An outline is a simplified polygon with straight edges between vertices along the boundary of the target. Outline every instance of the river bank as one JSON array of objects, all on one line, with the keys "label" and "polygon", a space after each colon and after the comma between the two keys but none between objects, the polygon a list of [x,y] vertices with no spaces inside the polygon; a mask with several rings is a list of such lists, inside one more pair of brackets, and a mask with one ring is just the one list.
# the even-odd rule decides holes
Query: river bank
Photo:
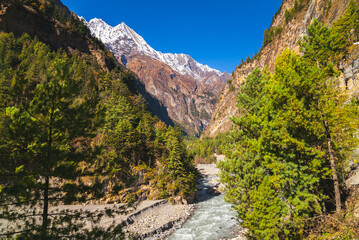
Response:
[{"label": "river bank", "polygon": [[[224,201],[224,197],[220,192],[221,187],[218,178],[219,169],[213,164],[198,164],[197,167],[202,176],[198,181],[195,204],[174,205],[165,200],[147,200],[140,203],[134,208],[129,208],[125,214],[119,214],[113,217],[103,217],[99,223],[99,226],[106,227],[114,223],[119,224],[124,223],[124,231],[129,235],[135,235],[141,239],[166,239],[171,240],[184,239],[189,240],[194,239],[198,240],[203,239],[208,240],[229,239],[244,240],[243,231],[237,224],[235,213],[230,210],[231,206]],[[90,204],[88,205],[63,206],[52,208],[52,212],[66,209],[88,211],[103,211],[107,208],[114,209],[121,209],[121,205],[117,204],[95,205]]]},{"label": "river bank", "polygon": [[[96,226],[106,228],[113,224],[118,225],[122,223],[124,224],[123,230],[127,236],[135,236],[141,239],[163,239],[171,234],[174,229],[180,228],[185,221],[189,218],[194,210],[194,204],[180,205],[174,205],[166,200],[146,200],[139,203],[137,206],[125,209],[120,204],[88,205],[75,205],[54,207],[49,210],[52,212],[58,212],[64,210],[92,212],[104,212],[108,209],[112,209],[114,211],[124,211],[124,214],[116,214],[112,217],[107,216],[103,216]],[[86,227],[91,227],[89,222]]]},{"label": "river bank", "polygon": [[[107,228],[113,224],[116,225],[123,224],[123,229],[127,236],[136,236],[140,239],[148,239],[189,240],[207,240],[230,239],[243,240],[244,238],[241,233],[242,230],[237,226],[237,222],[234,213],[230,211],[231,206],[224,201],[224,197],[220,192],[220,186],[217,175],[219,172],[215,164],[200,164],[196,165],[202,176],[198,181],[195,204],[190,204],[174,205],[166,200],[146,200],[141,202],[135,206],[125,208],[124,204],[100,204],[74,205],[67,205],[54,207],[50,207],[50,213],[55,214],[64,210],[74,212],[80,212],[104,213],[107,209],[111,209],[117,213],[111,217],[104,215],[96,225],[98,227]],[[88,229],[94,227],[90,222],[86,222],[84,227]],[[6,226],[7,224],[0,224]]]}]

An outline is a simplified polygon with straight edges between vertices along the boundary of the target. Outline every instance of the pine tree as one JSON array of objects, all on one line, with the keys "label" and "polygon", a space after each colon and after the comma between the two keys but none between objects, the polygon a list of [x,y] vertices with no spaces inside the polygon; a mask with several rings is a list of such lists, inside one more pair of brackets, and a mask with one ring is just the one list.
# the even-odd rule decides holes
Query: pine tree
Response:
[{"label": "pine tree", "polygon": [[[243,225],[252,230],[257,227],[251,226],[258,220],[251,221],[250,216],[253,212],[254,216],[259,213],[254,210],[254,196],[259,189],[258,188],[264,177],[267,169],[262,165],[258,147],[259,146],[258,139],[260,135],[260,129],[261,121],[258,112],[263,104],[264,97],[264,88],[265,82],[269,80],[270,76],[266,71],[262,73],[259,69],[255,69],[248,77],[245,85],[241,86],[238,97],[238,108],[240,112],[240,117],[233,119],[236,127],[231,131],[229,143],[226,150],[227,160],[218,164],[221,170],[221,181],[226,185],[226,200],[232,203],[234,208],[237,212],[238,218],[244,220]],[[265,210],[260,216],[266,215],[270,217]],[[274,224],[272,228],[276,228]]]},{"label": "pine tree", "polygon": [[173,196],[178,195],[184,198],[192,198],[195,188],[195,174],[196,172],[191,159],[187,154],[186,147],[183,142],[183,137],[179,129],[169,127],[165,135],[166,140],[165,140],[168,151],[168,157],[166,160],[166,171],[172,180],[173,185],[171,195]]},{"label": "pine tree", "polygon": [[336,38],[336,34],[333,33],[332,29],[324,25],[316,19],[314,19],[312,24],[308,27],[307,32],[307,36],[304,36],[302,40],[299,41],[301,51],[304,53],[304,58],[313,64],[317,65],[317,67],[324,68],[328,67],[327,71],[333,71],[333,67],[330,63],[334,63],[336,54],[339,50],[338,47],[333,44]]},{"label": "pine tree", "polygon": [[97,170],[92,167],[96,156],[96,148],[92,142],[98,126],[96,118],[99,100],[95,82],[87,65],[77,57],[70,58],[61,51],[54,53],[45,45],[36,40],[32,40],[26,35],[19,39],[10,34],[1,34],[0,49],[7,49],[7,53],[0,55],[2,63],[7,62],[6,56],[12,56],[12,60],[2,66],[1,72],[7,72],[1,82],[11,82],[7,88],[0,87],[2,97],[0,115],[0,153],[1,157],[0,172],[0,196],[2,204],[0,208],[0,218],[6,220],[7,224],[0,234],[7,237],[16,237],[20,239],[56,239],[66,236],[81,238],[95,236],[120,236],[121,230],[113,225],[107,233],[96,228],[88,231],[79,228],[84,218],[88,218],[89,221],[98,219],[102,216],[95,213],[75,212],[49,213],[49,205],[66,204],[78,201],[82,202],[89,198],[101,196],[101,190],[94,180],[94,186],[82,183],[81,177],[94,175]]},{"label": "pine tree", "polygon": [[[335,64],[329,60],[337,60],[334,56],[343,49],[334,44],[338,35],[329,28],[315,20],[312,25],[308,28],[308,35],[301,44],[304,59],[310,63],[318,66],[318,75],[320,79],[317,82],[317,86],[313,90],[317,91],[318,99],[315,103],[316,109],[320,114],[323,128],[326,136],[327,153],[331,166],[334,185],[336,208],[339,213],[341,209],[341,198],[340,181],[344,181],[344,179],[339,180],[339,171],[343,172],[343,161],[346,162],[349,156],[348,151],[350,154],[358,143],[355,133],[359,123],[355,116],[358,116],[358,110],[354,99],[351,99],[346,92],[346,89],[341,89],[337,77],[339,73],[334,67]],[[351,2],[345,16],[352,16],[356,8],[355,2]],[[340,138],[340,141],[335,140]]]}]

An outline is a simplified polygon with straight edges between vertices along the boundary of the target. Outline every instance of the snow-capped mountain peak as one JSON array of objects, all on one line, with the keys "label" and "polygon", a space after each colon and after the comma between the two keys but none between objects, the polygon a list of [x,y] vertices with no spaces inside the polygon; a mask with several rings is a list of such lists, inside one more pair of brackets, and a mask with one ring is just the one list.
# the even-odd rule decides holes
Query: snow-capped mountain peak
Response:
[{"label": "snow-capped mountain peak", "polygon": [[101,19],[95,18],[88,22],[84,21],[94,36],[101,40],[115,55],[117,58],[122,59],[135,54],[144,54],[160,61],[170,66],[174,70],[184,75],[188,75],[197,79],[201,80],[211,74],[217,75],[225,80],[230,75],[211,68],[207,65],[204,65],[197,62],[191,57],[185,54],[181,54],[163,53],[155,50],[137,33],[123,22],[115,27],[109,25]]}]

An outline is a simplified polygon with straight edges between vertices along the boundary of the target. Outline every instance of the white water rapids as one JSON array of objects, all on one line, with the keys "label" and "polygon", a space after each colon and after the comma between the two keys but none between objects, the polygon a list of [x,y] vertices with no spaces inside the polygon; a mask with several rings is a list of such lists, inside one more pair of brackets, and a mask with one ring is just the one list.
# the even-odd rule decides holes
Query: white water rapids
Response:
[{"label": "white water rapids", "polygon": [[[196,197],[199,202],[193,215],[182,227],[174,232],[167,240],[209,240],[228,239],[236,237],[238,231],[238,227],[234,212],[230,210],[231,208],[230,204],[226,203],[223,195],[219,195],[213,194],[212,186],[216,185],[217,179],[216,173],[219,171],[212,165],[197,165],[201,172],[208,175],[201,179],[201,183],[197,191]],[[209,171],[204,171],[208,169],[209,167]]]}]

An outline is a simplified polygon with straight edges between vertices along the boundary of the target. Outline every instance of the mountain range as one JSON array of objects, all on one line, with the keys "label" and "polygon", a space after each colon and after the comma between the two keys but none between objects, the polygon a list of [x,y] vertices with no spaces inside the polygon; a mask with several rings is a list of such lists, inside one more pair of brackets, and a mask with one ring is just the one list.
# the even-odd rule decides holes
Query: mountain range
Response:
[{"label": "mountain range", "polygon": [[89,28],[93,36],[101,40],[120,62],[137,74],[144,85],[147,91],[160,101],[167,109],[170,118],[181,127],[189,134],[199,135],[208,125],[215,105],[215,102],[219,92],[231,76],[227,73],[223,73],[208,66],[197,62],[191,57],[185,54],[181,54],[163,53],[155,50],[138,34],[124,23],[122,23],[114,27],[100,19],[94,18],[88,22],[84,19],[80,17]]},{"label": "mountain range", "polygon": [[94,18],[88,22],[85,22],[94,36],[101,40],[116,57],[121,59],[122,63],[126,66],[126,60],[123,58],[136,54],[146,55],[162,62],[166,64],[179,73],[183,75],[187,75],[201,81],[208,80],[203,82],[210,85],[208,75],[215,75],[222,80],[226,80],[230,76],[226,73],[223,73],[206,65],[196,62],[193,58],[188,55],[184,54],[163,53],[154,49],[137,33],[123,22],[115,27],[109,25],[101,19]]}]

